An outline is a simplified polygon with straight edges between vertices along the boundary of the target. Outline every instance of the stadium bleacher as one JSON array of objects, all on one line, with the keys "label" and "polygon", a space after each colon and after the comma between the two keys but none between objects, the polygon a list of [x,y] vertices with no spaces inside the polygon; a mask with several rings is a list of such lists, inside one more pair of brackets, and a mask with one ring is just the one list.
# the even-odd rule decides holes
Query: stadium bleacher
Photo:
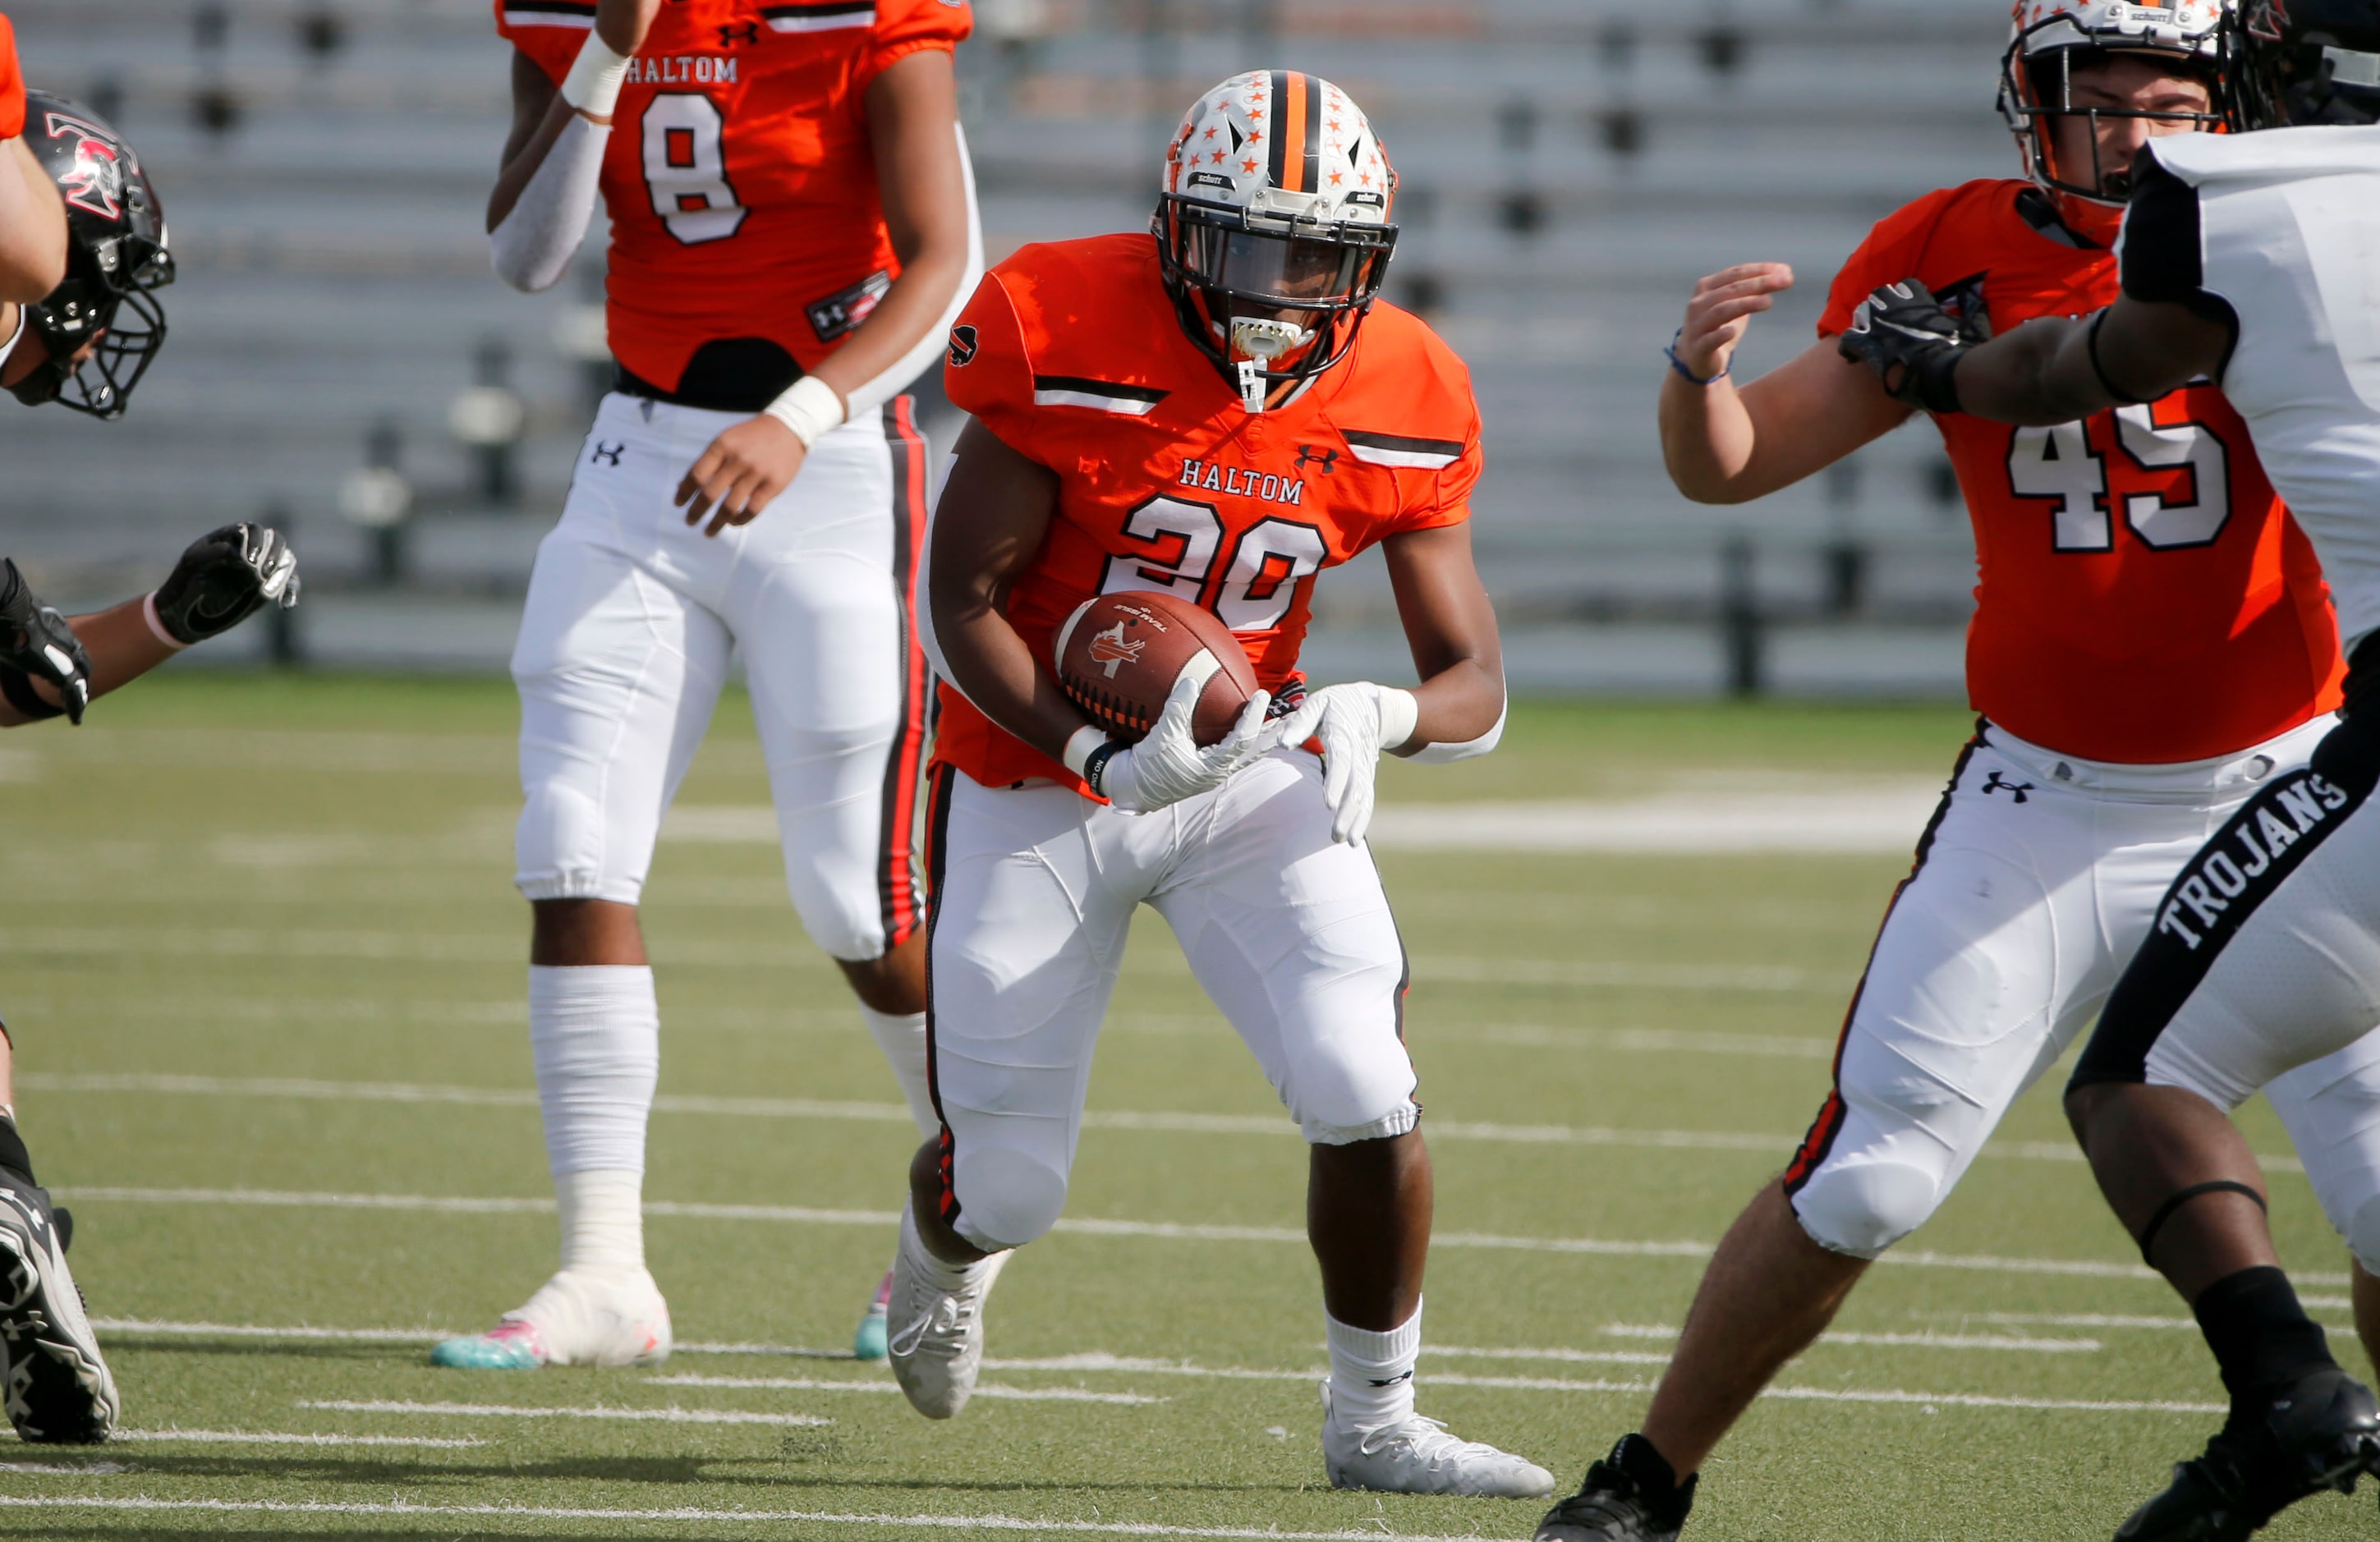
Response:
[{"label": "stadium bleacher", "polygon": [[[1475,370],[1492,460],[1475,526],[1482,565],[1512,634],[1519,685],[1705,690],[1724,683],[1725,550],[1738,534],[1753,539],[1752,589],[1768,637],[1767,680],[1783,689],[1955,689],[1973,550],[1931,431],[1904,429],[1835,473],[1749,509],[1699,509],[1668,488],[1653,437],[1659,350],[1697,273],[1753,257],[1792,261],[1803,283],[1755,332],[1742,364],[1756,372],[1803,346],[1833,268],[1877,216],[1929,188],[2014,168],[1992,101],[2004,13],[1990,4],[1912,7],[1876,0],[1677,0],[1660,8],[1591,0],[978,0],[981,38],[963,55],[966,110],[993,255],[1029,240],[1140,225],[1163,136],[1198,88],[1256,60],[1281,60],[1339,79],[1381,127],[1405,181],[1393,297],[1428,311]],[[482,0],[13,0],[29,79],[109,110],[142,152],[167,205],[181,275],[168,297],[173,338],[124,423],[96,425],[57,411],[0,413],[0,538],[52,589],[95,598],[145,581],[189,534],[270,509],[295,522],[311,586],[303,636],[319,659],[486,667],[502,660],[535,542],[558,509],[586,420],[588,310],[601,257],[547,296],[514,295],[489,272],[480,213],[506,124],[506,59]],[[1397,651],[1384,583],[1362,565],[1323,586],[1313,662],[1326,675]],[[485,456],[454,436],[457,395],[494,382],[524,408],[513,502],[487,497]],[[394,459],[413,494],[398,589],[385,585],[385,542],[341,511],[371,458]]]}]

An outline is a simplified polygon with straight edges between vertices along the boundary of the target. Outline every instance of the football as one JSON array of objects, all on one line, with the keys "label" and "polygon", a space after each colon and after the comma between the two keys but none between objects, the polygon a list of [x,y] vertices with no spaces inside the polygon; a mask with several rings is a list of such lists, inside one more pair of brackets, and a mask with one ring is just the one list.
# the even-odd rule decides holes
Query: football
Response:
[{"label": "football", "polygon": [[1138,742],[1153,724],[1181,673],[1201,653],[1209,653],[1220,665],[1201,692],[1192,724],[1196,744],[1209,747],[1226,736],[1257,686],[1255,672],[1232,632],[1213,613],[1163,592],[1128,591],[1098,596],[1077,607],[1059,633],[1055,652],[1056,676],[1063,691],[1095,723],[1124,742]]}]

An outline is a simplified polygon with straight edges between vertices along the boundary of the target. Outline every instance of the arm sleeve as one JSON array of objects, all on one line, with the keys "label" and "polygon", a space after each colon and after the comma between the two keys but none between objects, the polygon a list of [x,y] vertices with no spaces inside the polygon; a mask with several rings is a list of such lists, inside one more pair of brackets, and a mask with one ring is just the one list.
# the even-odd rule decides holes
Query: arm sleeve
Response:
[{"label": "arm sleeve", "polygon": [[907,387],[948,346],[949,334],[984,276],[984,263],[981,225],[971,163],[963,126],[955,127],[966,205],[967,242],[966,265],[945,312],[909,350],[880,373],[855,388],[847,397],[846,421],[856,421]]},{"label": "arm sleeve", "polygon": [[593,25],[596,10],[594,0],[538,0],[533,6],[516,0],[492,0],[497,33],[528,57],[557,85],[565,79]]},{"label": "arm sleeve", "polygon": [[1919,272],[1934,230],[1952,190],[1945,190],[1914,201],[1879,222],[1848,259],[1833,281],[1816,332],[1821,340],[1837,336],[1849,327],[1853,310],[1879,285],[1905,279]]},{"label": "arm sleeve", "polygon": [[22,134],[26,114],[26,91],[15,46],[12,24],[5,14],[0,14],[0,140],[18,138]]},{"label": "arm sleeve", "polygon": [[[534,293],[549,288],[563,277],[589,225],[599,195],[603,158],[611,130],[575,113],[512,209],[489,236],[493,269],[504,282],[517,290]],[[855,400],[852,416],[856,418],[859,407]]]},{"label": "arm sleeve", "polygon": [[953,52],[957,43],[971,34],[973,24],[971,6],[965,0],[877,0],[878,21],[853,81],[855,95],[865,92],[877,75],[905,55],[928,49]]}]

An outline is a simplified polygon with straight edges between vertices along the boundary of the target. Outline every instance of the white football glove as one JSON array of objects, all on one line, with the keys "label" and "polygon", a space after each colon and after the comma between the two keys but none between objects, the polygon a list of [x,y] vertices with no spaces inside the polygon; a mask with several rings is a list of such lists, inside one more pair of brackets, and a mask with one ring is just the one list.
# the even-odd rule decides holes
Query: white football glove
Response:
[{"label": "white football glove", "polygon": [[1375,806],[1375,779],[1379,754],[1411,740],[1417,723],[1418,703],[1411,692],[1366,682],[1328,686],[1312,692],[1281,723],[1281,741],[1295,747],[1318,735],[1324,748],[1326,804],[1332,813],[1333,840],[1352,845],[1363,843]]},{"label": "white football glove", "polygon": [[1265,754],[1280,742],[1279,726],[1266,722],[1269,694],[1259,689],[1250,698],[1232,731],[1217,745],[1201,748],[1193,741],[1192,720],[1206,682],[1221,666],[1204,654],[1208,668],[1186,667],[1172,687],[1157,722],[1139,743],[1120,748],[1107,744],[1090,751],[1079,771],[1096,793],[1126,812],[1149,813],[1220,786],[1233,772]]}]

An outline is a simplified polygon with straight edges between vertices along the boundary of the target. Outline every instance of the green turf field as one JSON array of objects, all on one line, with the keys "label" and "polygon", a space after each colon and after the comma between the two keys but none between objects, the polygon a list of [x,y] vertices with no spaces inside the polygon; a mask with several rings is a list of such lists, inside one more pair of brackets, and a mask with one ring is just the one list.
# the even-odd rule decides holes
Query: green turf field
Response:
[{"label": "green turf field", "polygon": [[[91,1452],[20,1447],[0,1454],[0,1531],[76,1538],[209,1533],[872,1538],[935,1534],[1526,1536],[1541,1504],[1340,1495],[1323,1487],[1318,1439],[1318,1295],[1301,1225],[1304,1151],[1258,1075],[1147,917],[1102,1046],[1068,1220],[1010,1269],[989,1311],[991,1395],[936,1427],[843,1351],[886,1258],[912,1131],[834,974],[799,936],[769,844],[665,842],[647,903],[664,1016],[662,1108],[653,1120],[648,1243],[683,1349],[662,1371],[475,1375],[431,1368],[427,1342],[516,1305],[551,1268],[553,1232],[521,1003],[526,912],[509,888],[513,703],[501,682],[417,684],[171,674],[102,703],[85,729],[50,723],[0,742],[6,1012],[18,1049],[23,1125],[42,1173],[78,1210],[77,1267],[124,1390],[130,1440]],[[1785,1156],[1822,1095],[1834,1026],[1900,860],[1888,856],[1638,857],[1386,854],[1382,860],[1416,965],[1408,1026],[1428,1106],[1439,1197],[1421,1409],[1574,1477],[1637,1416],[1709,1243]],[[1710,1464],[1690,1538],[2102,1538],[2213,1426],[2214,1369],[2171,1294],[2139,1269],[2038,1090],[1933,1225],[1885,1268]],[[1938,776],[1965,732],[1951,709],[1561,707],[1519,711],[1498,756],[1458,769],[1389,768],[1385,797],[1604,798],[1695,775]],[[2344,1328],[2344,1258],[2298,1176],[2276,1173],[2276,1229],[2318,1317]],[[747,717],[731,703],[681,802],[751,807],[766,798]],[[2370,1495],[2306,1502],[2272,1536],[2371,1536]],[[2260,1150],[2284,1149],[2261,1106],[2249,1114]]]}]

